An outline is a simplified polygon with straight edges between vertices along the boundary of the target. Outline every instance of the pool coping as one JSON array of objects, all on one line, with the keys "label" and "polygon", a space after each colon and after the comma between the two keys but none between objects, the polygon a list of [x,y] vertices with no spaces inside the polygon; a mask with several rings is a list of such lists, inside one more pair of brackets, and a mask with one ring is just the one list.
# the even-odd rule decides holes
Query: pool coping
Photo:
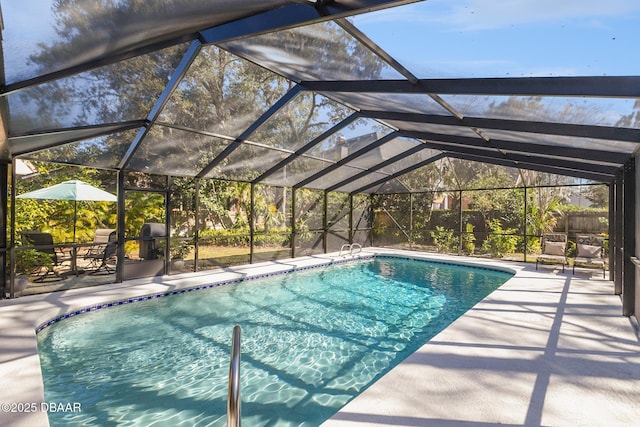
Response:
[{"label": "pool coping", "polygon": [[338,256],[320,264],[259,273],[247,275],[246,277],[228,279],[193,286],[139,296],[133,297],[127,297],[112,301],[102,302],[64,313],[57,316],[42,323],[35,328],[36,334],[40,333],[44,329],[56,323],[85,313],[133,303],[204,290],[241,282],[243,281],[254,280],[281,275],[293,272],[319,268],[362,260],[377,258],[387,258],[405,260],[422,261],[430,263],[469,266],[481,270],[497,271],[511,274],[515,274],[514,269],[503,268],[499,266],[491,267],[484,265],[469,264],[464,262],[456,263],[450,260],[439,260],[431,258],[418,258],[395,253],[387,254],[378,253],[380,254],[365,254],[347,257]]},{"label": "pool coping", "polygon": [[[374,248],[368,248],[353,256],[338,256],[334,253],[234,267],[211,271],[133,280],[118,284],[104,285],[47,294],[28,296],[12,300],[0,301],[0,321],[3,326],[0,336],[3,344],[0,350],[0,403],[29,404],[9,409],[23,409],[16,412],[1,410],[0,415],[0,424],[15,426],[48,426],[46,412],[40,410],[45,402],[36,338],[36,331],[48,326],[52,320],[58,321],[84,312],[107,307],[111,304],[119,305],[159,296],[192,291],[210,286],[214,283],[227,283],[316,267],[323,265],[345,262],[355,258],[362,258],[377,255],[396,256],[488,268],[514,273],[516,279],[525,265],[482,259],[448,256],[436,254]],[[32,413],[24,411],[36,408]]]}]

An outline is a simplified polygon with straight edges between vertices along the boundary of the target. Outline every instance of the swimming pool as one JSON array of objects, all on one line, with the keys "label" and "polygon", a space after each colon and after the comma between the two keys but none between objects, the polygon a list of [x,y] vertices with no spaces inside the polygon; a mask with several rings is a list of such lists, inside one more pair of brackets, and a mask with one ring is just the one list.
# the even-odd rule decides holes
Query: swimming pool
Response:
[{"label": "swimming pool", "polygon": [[47,402],[81,402],[82,413],[49,413],[51,425],[225,425],[227,380],[231,329],[236,324],[242,325],[242,420],[247,425],[311,426],[320,424],[355,396],[510,277],[508,273],[486,269],[396,258],[386,256],[233,284],[94,311],[57,323],[39,332],[39,348]]}]

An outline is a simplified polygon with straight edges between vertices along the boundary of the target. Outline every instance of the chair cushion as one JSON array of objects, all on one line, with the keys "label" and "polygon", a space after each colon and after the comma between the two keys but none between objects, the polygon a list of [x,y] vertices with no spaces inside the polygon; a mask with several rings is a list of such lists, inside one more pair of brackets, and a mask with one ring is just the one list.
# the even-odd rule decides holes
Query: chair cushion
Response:
[{"label": "chair cushion", "polygon": [[554,242],[549,241],[545,242],[544,254],[549,255],[556,255],[563,256],[565,253],[565,243],[563,242]]},{"label": "chair cushion", "polygon": [[600,246],[597,246],[577,243],[577,257],[594,258],[600,258],[602,249]]},{"label": "chair cushion", "polygon": [[115,233],[115,229],[97,229],[94,235],[94,239],[93,243],[96,244],[101,244],[108,243],[110,240],[110,236],[114,231]]}]

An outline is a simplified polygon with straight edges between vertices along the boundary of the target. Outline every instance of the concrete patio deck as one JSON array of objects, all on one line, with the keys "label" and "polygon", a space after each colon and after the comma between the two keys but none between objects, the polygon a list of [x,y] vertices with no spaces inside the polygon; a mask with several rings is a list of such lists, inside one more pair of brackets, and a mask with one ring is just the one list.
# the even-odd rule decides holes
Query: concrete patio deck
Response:
[{"label": "concrete patio deck", "polygon": [[[347,405],[322,426],[487,426],[491,425],[534,426],[637,426],[640,419],[640,348],[636,331],[628,318],[621,316],[620,298],[612,295],[613,283],[584,274],[561,273],[548,266],[535,272],[534,266],[438,255],[375,249],[380,253],[400,253],[415,256],[491,265],[516,271],[514,277]],[[0,426],[48,426],[47,414],[39,409],[44,399],[35,330],[38,325],[64,313],[105,302],[182,289],[212,282],[319,264],[335,258],[329,254],[208,272],[154,278],[0,301],[0,404]],[[11,404],[35,404],[36,412],[11,411]]]},{"label": "concrete patio deck", "polygon": [[569,269],[564,273],[546,268],[535,271],[534,266],[520,266],[516,276],[480,303],[340,410],[322,427],[407,426],[462,427],[471,426],[640,426],[640,348],[636,329],[629,318],[623,317],[620,298],[613,295],[613,283],[599,278],[590,278],[583,272],[572,275]]}]

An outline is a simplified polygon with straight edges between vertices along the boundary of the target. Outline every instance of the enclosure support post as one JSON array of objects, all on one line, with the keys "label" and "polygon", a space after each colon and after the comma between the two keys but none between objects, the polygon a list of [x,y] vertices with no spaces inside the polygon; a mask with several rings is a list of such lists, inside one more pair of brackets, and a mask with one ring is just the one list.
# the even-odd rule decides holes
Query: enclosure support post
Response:
[{"label": "enclosure support post", "polygon": [[463,191],[459,189],[459,198],[458,215],[459,229],[458,256],[462,255],[463,239],[463,234],[465,230],[467,229],[463,227],[462,214],[462,203]]},{"label": "enclosure support post", "polygon": [[623,313],[624,316],[632,316],[635,311],[635,272],[636,268],[633,259],[635,256],[635,239],[636,235],[635,224],[635,193],[636,189],[635,180],[635,161],[632,157],[624,166],[623,191],[624,205],[623,209],[624,213],[624,232],[623,243],[624,265],[622,297]]},{"label": "enclosure support post", "polygon": [[523,204],[524,208],[523,221],[523,262],[527,262],[527,254],[528,250],[527,243],[527,207],[527,187],[528,186],[524,185],[524,197]]},{"label": "enclosure support post", "polygon": [[295,188],[291,188],[291,237],[290,241],[291,247],[291,257],[294,258],[296,254],[295,248],[296,244],[296,192]]},{"label": "enclosure support post", "polygon": [[374,244],[373,239],[373,235],[374,213],[374,197],[372,193],[369,198],[368,214],[368,222],[367,227],[368,225],[369,240],[372,247]]},{"label": "enclosure support post", "polygon": [[[11,173],[11,193],[10,226],[11,234],[9,238],[9,253],[6,252],[7,244],[7,220],[7,206],[9,190],[8,173],[8,165],[3,163],[0,172],[2,181],[0,185],[2,189],[2,200],[0,201],[2,208],[2,219],[3,247],[5,251],[2,255],[2,284],[1,288],[2,292],[0,299],[4,299],[7,289],[9,285],[9,297],[14,299],[14,284],[16,271],[15,266],[15,205],[16,189],[15,158],[12,162]],[[7,255],[9,256],[9,282],[6,281]]]},{"label": "enclosure support post", "polygon": [[328,252],[328,215],[328,192],[324,190],[323,204],[324,202],[323,211],[323,252],[326,253]]},{"label": "enclosure support post", "polygon": [[253,265],[254,259],[254,248],[255,226],[255,185],[252,181],[250,184],[250,204],[249,221],[250,243],[250,252],[249,263]]},{"label": "enclosure support post", "polygon": [[353,226],[354,219],[353,212],[354,204],[353,199],[353,195],[349,193],[349,244],[353,244],[354,233]]},{"label": "enclosure support post", "polygon": [[124,271],[125,247],[125,196],[124,173],[121,169],[117,173],[117,227],[117,250],[116,273],[116,282],[120,283],[123,281]]},{"label": "enclosure support post", "polygon": [[409,193],[410,200],[410,213],[409,211],[410,216],[409,221],[410,219],[409,228],[409,249],[413,249],[414,234],[413,231],[413,193]]},{"label": "enclosure support post", "polygon": [[622,181],[621,175],[619,175],[614,182],[615,188],[615,210],[616,214],[615,225],[615,247],[609,249],[614,251],[615,260],[614,264],[615,272],[614,276],[615,280],[614,284],[615,290],[615,294],[620,295],[622,294],[623,274],[623,262],[624,258],[623,247],[623,235],[624,231],[623,212]]},{"label": "enclosure support post", "polygon": [[166,275],[171,273],[171,260],[170,249],[172,236],[171,235],[171,205],[172,201],[171,194],[171,189],[173,181],[171,176],[166,176],[164,192],[165,212],[165,232],[166,240],[165,238],[164,257],[164,274]]},{"label": "enclosure support post", "polygon": [[[608,216],[609,222],[608,226],[609,244],[609,279],[615,283],[615,264],[616,260],[615,255],[615,249],[617,246],[616,217],[615,212],[615,197],[616,199],[615,183],[613,182],[608,185],[609,194],[608,207]],[[619,294],[616,289],[616,294]]]},{"label": "enclosure support post", "polygon": [[196,272],[200,269],[198,268],[199,252],[199,241],[200,219],[200,178],[195,177],[194,180],[194,204],[195,214],[194,212],[195,220],[194,245],[194,271]]}]

